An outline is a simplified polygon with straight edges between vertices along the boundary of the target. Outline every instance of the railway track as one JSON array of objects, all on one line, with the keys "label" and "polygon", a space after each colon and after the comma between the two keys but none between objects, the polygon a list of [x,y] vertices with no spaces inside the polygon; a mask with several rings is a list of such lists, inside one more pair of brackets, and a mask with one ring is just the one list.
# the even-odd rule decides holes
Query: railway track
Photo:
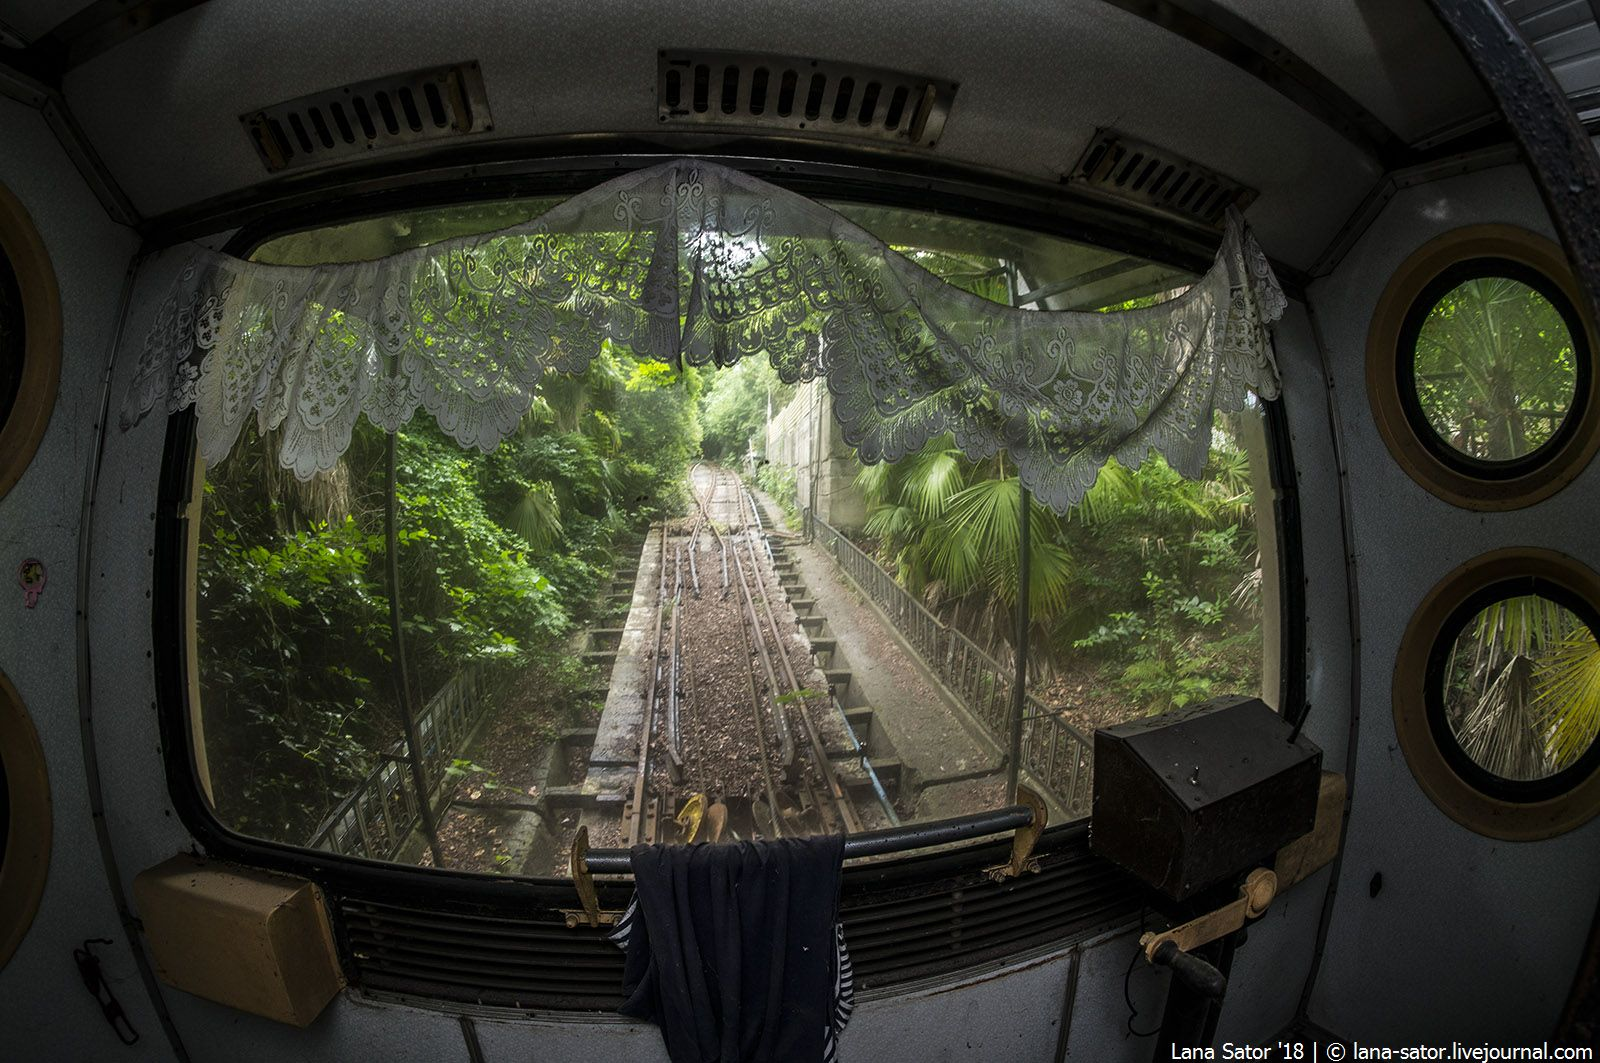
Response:
[{"label": "railway track", "polygon": [[[756,505],[735,474],[698,462],[688,473],[694,506],[688,519],[659,524],[657,602],[643,731],[634,785],[624,813],[623,835],[628,844],[713,838],[725,830],[734,837],[766,837],[823,832],[860,832],[866,822],[835,768],[814,714],[833,710],[827,691],[807,688],[803,677],[815,667],[773,605],[778,579]],[[697,798],[699,813],[678,830],[669,825]],[[885,811],[892,822],[895,813],[884,799]]]}]

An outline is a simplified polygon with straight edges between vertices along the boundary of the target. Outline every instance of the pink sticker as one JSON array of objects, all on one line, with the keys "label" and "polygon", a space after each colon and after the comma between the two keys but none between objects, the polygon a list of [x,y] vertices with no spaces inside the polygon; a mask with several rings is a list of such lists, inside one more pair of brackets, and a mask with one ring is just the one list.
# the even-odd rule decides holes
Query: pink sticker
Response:
[{"label": "pink sticker", "polygon": [[34,558],[23,560],[18,569],[18,582],[25,594],[25,608],[34,608],[46,585],[47,579],[46,570],[42,562]]}]

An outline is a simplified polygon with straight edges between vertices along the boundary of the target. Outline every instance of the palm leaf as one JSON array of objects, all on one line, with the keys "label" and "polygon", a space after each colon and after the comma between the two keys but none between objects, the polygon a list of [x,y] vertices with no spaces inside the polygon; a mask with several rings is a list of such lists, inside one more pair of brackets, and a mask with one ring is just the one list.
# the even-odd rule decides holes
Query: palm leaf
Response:
[{"label": "palm leaf", "polygon": [[1569,766],[1585,753],[1600,732],[1600,646],[1586,627],[1579,627],[1557,643],[1551,652],[1539,661],[1534,674],[1536,693],[1533,704],[1538,732],[1545,736],[1546,750],[1557,771]]},{"label": "palm leaf", "polygon": [[1503,778],[1515,780],[1539,779],[1549,773],[1550,765],[1533,711],[1534,691],[1534,664],[1532,658],[1517,653],[1490,680],[1483,694],[1467,712],[1457,732],[1457,738],[1463,749],[1478,765]]},{"label": "palm leaf", "polygon": [[976,539],[984,553],[990,556],[1017,553],[1020,535],[1020,497],[1018,481],[1014,479],[985,479],[977,482],[950,497],[945,521],[946,525]]},{"label": "palm leaf", "polygon": [[916,509],[923,517],[931,519],[941,516],[953,496],[961,490],[964,484],[964,471],[959,450],[952,448],[930,446],[925,448],[906,461],[900,492],[902,501]]},{"label": "palm leaf", "polygon": [[545,481],[530,485],[511,513],[506,526],[523,538],[534,551],[544,551],[559,541],[563,533],[559,503],[552,485]]}]

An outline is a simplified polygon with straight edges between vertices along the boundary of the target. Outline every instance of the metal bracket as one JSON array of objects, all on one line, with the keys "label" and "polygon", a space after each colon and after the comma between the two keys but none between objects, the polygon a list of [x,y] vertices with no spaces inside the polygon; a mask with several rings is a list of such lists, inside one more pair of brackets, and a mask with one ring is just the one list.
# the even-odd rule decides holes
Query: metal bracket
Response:
[{"label": "metal bracket", "polygon": [[1258,867],[1248,875],[1244,884],[1240,886],[1238,898],[1227,905],[1162,933],[1146,932],[1139,941],[1146,959],[1153,963],[1157,947],[1170,940],[1181,950],[1187,952],[1239,930],[1245,923],[1262,915],[1277,894],[1278,882],[1274,871]]},{"label": "metal bracket", "polygon": [[614,925],[623,914],[618,911],[601,909],[593,879],[587,864],[587,854],[590,845],[587,825],[579,827],[573,842],[569,858],[569,871],[582,909],[561,909],[567,929],[574,929],[581,925],[595,928]]},{"label": "metal bracket", "polygon": [[1036,873],[1040,871],[1040,861],[1031,854],[1048,821],[1048,811],[1044,802],[1036,793],[1024,786],[1018,784],[1016,792],[1017,803],[1025,805],[1032,811],[1032,820],[1027,824],[1019,827],[1014,831],[1012,852],[1009,862],[985,868],[985,874],[997,884],[1019,876],[1025,871]]}]

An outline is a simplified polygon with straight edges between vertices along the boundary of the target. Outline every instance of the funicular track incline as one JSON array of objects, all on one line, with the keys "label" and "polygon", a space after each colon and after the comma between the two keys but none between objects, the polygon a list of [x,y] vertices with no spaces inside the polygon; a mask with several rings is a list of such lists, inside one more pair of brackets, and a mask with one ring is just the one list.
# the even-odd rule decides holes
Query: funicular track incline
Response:
[{"label": "funicular track incline", "polygon": [[[814,699],[827,711],[826,692],[807,688],[803,678],[815,665],[790,659],[810,645],[794,632],[788,640],[772,600],[777,578],[754,501],[734,473],[698,462],[688,474],[694,506],[689,519],[657,525],[659,568],[645,707],[636,773],[624,814],[623,837],[628,844],[721,837],[725,828],[734,837],[859,831],[868,825],[836,772],[814,714]],[[666,823],[698,799],[698,812],[676,832]],[[706,829],[693,827],[704,817]]]}]

